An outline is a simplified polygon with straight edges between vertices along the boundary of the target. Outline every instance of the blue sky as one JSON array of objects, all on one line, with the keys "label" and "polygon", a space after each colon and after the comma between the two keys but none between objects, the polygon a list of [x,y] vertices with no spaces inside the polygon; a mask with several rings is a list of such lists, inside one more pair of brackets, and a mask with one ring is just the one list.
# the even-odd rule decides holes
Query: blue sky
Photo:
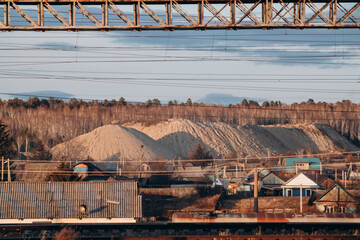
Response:
[{"label": "blue sky", "polygon": [[158,98],[164,102],[175,99],[182,102],[189,98],[196,100],[212,93],[228,94],[232,96],[259,99],[280,100],[287,103],[303,101],[312,98],[316,101],[335,102],[344,99],[360,102],[360,29],[316,30],[279,30],[245,30],[229,31],[221,30],[191,31],[93,32],[0,32],[0,70],[1,98],[7,98],[6,93],[20,93],[38,91],[61,91],[81,99],[118,99],[122,97],[130,101],[144,101],[148,99]]}]

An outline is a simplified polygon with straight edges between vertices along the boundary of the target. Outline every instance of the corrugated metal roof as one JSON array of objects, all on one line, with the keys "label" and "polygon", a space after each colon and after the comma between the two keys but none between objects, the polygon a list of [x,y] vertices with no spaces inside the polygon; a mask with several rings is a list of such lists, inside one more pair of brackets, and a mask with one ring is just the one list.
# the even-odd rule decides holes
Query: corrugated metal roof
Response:
[{"label": "corrugated metal roof", "polygon": [[137,182],[133,181],[123,181],[121,182],[62,182],[40,183],[21,183],[17,182],[9,183],[0,183],[0,219],[16,219],[39,218],[76,218],[80,217],[79,206],[86,205],[86,215],[81,217],[96,218],[136,218],[142,216],[142,196],[138,194],[138,189]]}]

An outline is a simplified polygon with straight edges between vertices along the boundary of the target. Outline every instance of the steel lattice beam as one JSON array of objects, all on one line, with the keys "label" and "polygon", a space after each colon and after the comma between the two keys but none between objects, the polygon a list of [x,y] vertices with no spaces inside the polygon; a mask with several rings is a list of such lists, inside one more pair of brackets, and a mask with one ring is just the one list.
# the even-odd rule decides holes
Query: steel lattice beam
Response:
[{"label": "steel lattice beam", "polygon": [[27,30],[39,31],[58,30],[72,31],[87,30],[146,30],[159,29],[163,30],[190,29],[202,30],[209,29],[238,29],[257,28],[261,29],[288,28],[360,28],[360,0],[354,0],[0,0],[0,26],[0,30],[4,31]]}]

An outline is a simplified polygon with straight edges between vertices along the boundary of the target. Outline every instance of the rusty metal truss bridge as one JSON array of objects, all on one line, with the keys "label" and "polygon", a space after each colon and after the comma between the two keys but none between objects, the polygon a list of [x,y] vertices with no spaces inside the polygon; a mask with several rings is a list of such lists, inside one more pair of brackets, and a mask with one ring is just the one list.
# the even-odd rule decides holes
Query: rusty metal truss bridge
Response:
[{"label": "rusty metal truss bridge", "polygon": [[94,30],[106,31],[111,30],[131,30],[135,31],[146,30],[164,30],[187,29],[203,30],[208,29],[242,29],[257,28],[262,29],[285,28],[295,28],[299,29],[310,28],[360,28],[360,1],[337,0],[213,0],[0,0],[0,6],[4,9],[0,9],[0,30],[5,31],[25,30],[38,31],[60,30],[65,31]]}]

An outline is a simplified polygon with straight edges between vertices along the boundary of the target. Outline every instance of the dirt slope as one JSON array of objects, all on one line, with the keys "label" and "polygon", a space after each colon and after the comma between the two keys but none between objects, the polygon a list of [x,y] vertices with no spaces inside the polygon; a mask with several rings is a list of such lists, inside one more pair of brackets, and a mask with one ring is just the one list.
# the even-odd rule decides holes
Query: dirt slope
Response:
[{"label": "dirt slope", "polygon": [[89,133],[82,135],[62,144],[57,145],[51,150],[54,157],[59,158],[63,155],[73,158],[80,159],[85,159],[89,157],[95,160],[107,161],[108,160],[118,160],[122,159],[129,160],[154,160],[160,157],[169,159],[175,157],[175,154],[167,147],[156,141],[144,134],[134,129],[120,126],[118,125],[105,125],[94,130]]},{"label": "dirt slope", "polygon": [[124,126],[137,129],[150,137],[167,146],[178,155],[184,158],[188,157],[188,152],[199,142],[211,152],[213,156],[220,157],[228,154],[233,151],[247,156],[254,157],[267,156],[268,152],[276,155],[291,152],[295,152],[300,148],[312,148],[314,152],[325,152],[346,150],[351,151],[360,150],[332,128],[326,125],[316,124],[257,126],[250,125],[238,126],[234,126],[223,123],[197,123],[189,120],[177,119],[173,120],[164,121],[154,125],[146,126],[140,123],[128,123]]}]

